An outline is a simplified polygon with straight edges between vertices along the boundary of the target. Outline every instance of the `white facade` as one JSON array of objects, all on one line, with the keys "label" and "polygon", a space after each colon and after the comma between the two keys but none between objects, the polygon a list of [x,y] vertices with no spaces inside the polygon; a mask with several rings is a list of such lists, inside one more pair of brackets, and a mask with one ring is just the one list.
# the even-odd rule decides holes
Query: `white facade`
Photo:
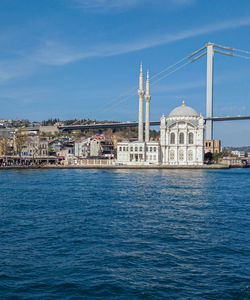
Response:
[{"label": "white facade", "polygon": [[81,139],[76,141],[75,142],[75,146],[74,144],[75,150],[75,156],[81,158],[87,158],[89,156],[90,152],[90,139]]},{"label": "white facade", "polygon": [[177,107],[170,113],[168,117],[162,116],[161,121],[160,130],[161,160],[162,164],[171,165],[202,165],[204,158],[204,119],[200,114],[200,116],[191,108],[185,105],[184,101],[182,106]]},{"label": "white facade", "polygon": [[149,74],[147,74],[145,102],[146,108],[145,141],[143,141],[142,122],[143,118],[142,114],[143,108],[141,102],[144,95],[143,84],[142,66],[141,64],[140,72],[139,91],[138,89],[139,101],[139,108],[138,137],[139,141],[133,142],[121,142],[117,144],[117,164],[134,165],[145,165],[154,164],[186,166],[187,165],[193,166],[198,165],[203,165],[204,159],[204,119],[202,115],[198,115],[196,111],[190,107],[186,106],[183,100],[182,105],[172,110],[168,117],[162,116],[160,124],[160,143],[153,141],[149,141],[149,108],[151,97],[149,93]]},{"label": "white facade", "polygon": [[121,142],[117,144],[117,162],[120,164],[136,165],[140,165],[159,164],[160,162],[160,156],[161,156],[159,143],[154,141],[145,143],[146,142],[141,142],[135,141],[137,142]]}]

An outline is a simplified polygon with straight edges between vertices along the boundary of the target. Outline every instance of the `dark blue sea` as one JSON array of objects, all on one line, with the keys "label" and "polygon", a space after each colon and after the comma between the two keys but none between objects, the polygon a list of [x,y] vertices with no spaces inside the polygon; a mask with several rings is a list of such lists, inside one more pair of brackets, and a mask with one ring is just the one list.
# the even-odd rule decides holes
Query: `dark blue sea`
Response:
[{"label": "dark blue sea", "polygon": [[0,299],[242,299],[250,299],[250,169],[212,170],[68,170],[2,170],[0,174]]}]

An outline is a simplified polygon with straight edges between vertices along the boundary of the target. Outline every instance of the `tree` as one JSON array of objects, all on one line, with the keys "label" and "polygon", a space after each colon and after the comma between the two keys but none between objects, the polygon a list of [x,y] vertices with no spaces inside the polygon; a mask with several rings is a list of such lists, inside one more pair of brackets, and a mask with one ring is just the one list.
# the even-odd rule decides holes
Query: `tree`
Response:
[{"label": "tree", "polygon": [[14,150],[15,154],[19,155],[21,158],[22,150],[24,145],[28,139],[28,138],[22,135],[18,134],[14,136]]},{"label": "tree", "polygon": [[7,155],[8,146],[8,142],[7,137],[1,137],[0,140],[0,155],[3,156]]},{"label": "tree", "polygon": [[213,162],[218,163],[219,158],[220,158],[224,157],[224,153],[222,152],[218,152],[220,153],[214,153],[212,154],[212,158]]}]

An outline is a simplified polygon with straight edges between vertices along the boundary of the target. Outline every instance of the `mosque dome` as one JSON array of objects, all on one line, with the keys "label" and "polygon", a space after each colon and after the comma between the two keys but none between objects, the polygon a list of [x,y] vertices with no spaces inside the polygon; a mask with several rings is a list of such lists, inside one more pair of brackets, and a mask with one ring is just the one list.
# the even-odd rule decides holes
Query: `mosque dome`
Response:
[{"label": "mosque dome", "polygon": [[196,111],[192,108],[188,106],[186,106],[184,100],[182,104],[182,105],[177,107],[170,112],[169,117],[176,117],[183,116],[188,117],[186,116],[193,117],[197,117],[198,115]]}]

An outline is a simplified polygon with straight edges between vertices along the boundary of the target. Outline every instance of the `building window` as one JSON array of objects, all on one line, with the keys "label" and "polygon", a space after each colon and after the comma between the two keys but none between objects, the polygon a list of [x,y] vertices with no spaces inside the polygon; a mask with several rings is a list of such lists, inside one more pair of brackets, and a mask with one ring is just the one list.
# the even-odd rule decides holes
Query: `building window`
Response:
[{"label": "building window", "polygon": [[150,152],[152,152],[152,147],[150,147]]},{"label": "building window", "polygon": [[148,151],[148,146],[146,146],[146,151]]},{"label": "building window", "polygon": [[194,137],[193,133],[189,133],[188,137],[189,139],[189,144],[193,144],[194,142]]},{"label": "building window", "polygon": [[123,147],[123,151],[126,151],[126,147]]},{"label": "building window", "polygon": [[139,149],[140,153],[142,151],[142,147],[140,147]]},{"label": "building window", "polygon": [[154,152],[156,152],[156,147],[154,147]]},{"label": "building window", "polygon": [[133,147],[130,147],[130,151],[133,151]]},{"label": "building window", "polygon": [[150,155],[150,160],[152,160],[152,155]]},{"label": "building window", "polygon": [[170,144],[175,144],[175,133],[171,133],[170,138]]},{"label": "building window", "polygon": [[122,147],[119,147],[119,151],[122,151]]},{"label": "building window", "polygon": [[179,160],[182,161],[184,160],[184,154],[183,150],[179,150]]},{"label": "building window", "polygon": [[135,146],[135,152],[139,151],[138,150],[137,146],[136,148]]},{"label": "building window", "polygon": [[170,160],[174,160],[175,158],[175,154],[174,150],[171,150],[170,153]]},{"label": "building window", "polygon": [[184,144],[184,133],[180,133],[179,138],[179,144]]},{"label": "building window", "polygon": [[156,160],[156,155],[154,155],[154,160]]},{"label": "building window", "polygon": [[190,150],[188,152],[188,161],[192,161],[193,159],[193,152],[194,151]]}]

